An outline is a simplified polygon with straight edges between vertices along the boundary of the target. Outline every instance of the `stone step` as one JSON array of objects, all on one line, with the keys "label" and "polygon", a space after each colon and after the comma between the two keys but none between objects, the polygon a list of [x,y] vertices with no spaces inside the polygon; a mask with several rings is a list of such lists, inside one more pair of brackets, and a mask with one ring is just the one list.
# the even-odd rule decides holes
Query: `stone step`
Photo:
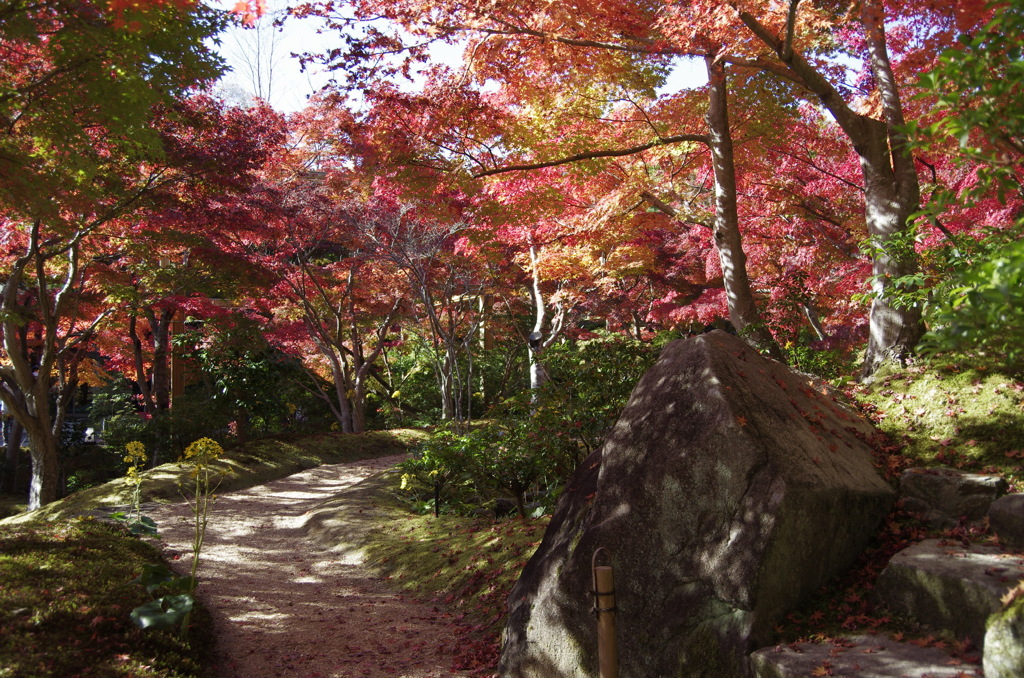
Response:
[{"label": "stone step", "polygon": [[937,630],[949,630],[961,638],[968,638],[981,648],[984,642],[986,622],[991,614],[1001,609],[1001,597],[1024,578],[1024,556],[1006,552],[996,547],[968,545],[933,538],[909,547],[895,555],[878,579],[876,590],[892,613],[913,619],[925,626]]},{"label": "stone step", "polygon": [[753,653],[750,658],[754,678],[805,678],[809,676],[854,676],[858,678],[961,678],[983,676],[981,664],[953,657],[949,652],[937,647],[924,647],[906,642],[897,642],[886,635],[844,637],[827,643],[802,643],[764,648]]}]

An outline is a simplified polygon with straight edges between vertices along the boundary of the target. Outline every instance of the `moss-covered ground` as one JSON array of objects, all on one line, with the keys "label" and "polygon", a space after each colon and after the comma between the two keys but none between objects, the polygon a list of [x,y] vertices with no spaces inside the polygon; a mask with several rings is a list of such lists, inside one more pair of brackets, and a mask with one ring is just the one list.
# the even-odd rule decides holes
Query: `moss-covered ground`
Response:
[{"label": "moss-covered ground", "polygon": [[943,466],[984,473],[999,473],[1018,486],[1024,479],[1024,381],[1003,374],[962,367],[955,364],[943,364],[931,368],[913,367],[898,371],[890,370],[880,373],[871,385],[854,387],[851,394],[880,429],[891,437],[906,465]]},{"label": "moss-covered ground", "polygon": [[[497,662],[498,638],[505,624],[507,598],[523,567],[539,545],[548,523],[548,518],[525,520],[515,518],[495,519],[449,515],[418,515],[409,513],[406,505],[397,501],[384,504],[384,511],[393,519],[384,521],[371,532],[366,546],[367,564],[381,576],[420,599],[439,603],[454,614],[461,628],[456,664],[461,669],[492,669]],[[391,480],[390,492],[397,491],[399,478]]]},{"label": "moss-covered ground", "polygon": [[75,520],[0,527],[0,677],[67,678],[74,676],[164,678],[206,675],[210,646],[209,617],[201,607],[193,612],[190,633],[186,639],[172,632],[143,632],[130,621],[130,610],[150,600],[144,588],[131,582],[143,565],[160,561],[160,554],[152,546],[129,536],[125,530],[99,521]]}]

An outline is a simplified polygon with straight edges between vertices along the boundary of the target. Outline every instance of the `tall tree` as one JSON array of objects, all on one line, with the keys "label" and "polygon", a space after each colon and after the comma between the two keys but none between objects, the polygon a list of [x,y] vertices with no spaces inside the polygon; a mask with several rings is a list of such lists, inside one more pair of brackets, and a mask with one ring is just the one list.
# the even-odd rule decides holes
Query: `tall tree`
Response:
[{"label": "tall tree", "polygon": [[[222,27],[221,15],[201,7],[152,9],[139,13],[125,11],[120,18],[132,20],[134,30],[123,29],[104,6],[86,2],[57,2],[44,5],[17,1],[0,14],[0,148],[0,214],[4,227],[3,292],[0,298],[0,327],[5,364],[0,365],[0,398],[27,430],[34,465],[28,505],[33,509],[58,498],[58,442],[64,410],[74,377],[74,370],[96,328],[108,311],[83,302],[84,281],[94,262],[87,257],[90,240],[117,218],[136,208],[165,178],[162,166],[152,163],[162,154],[159,132],[150,125],[156,105],[166,106],[192,86],[218,75],[221,64],[204,43]],[[56,409],[50,408],[52,386],[57,385]]]}]

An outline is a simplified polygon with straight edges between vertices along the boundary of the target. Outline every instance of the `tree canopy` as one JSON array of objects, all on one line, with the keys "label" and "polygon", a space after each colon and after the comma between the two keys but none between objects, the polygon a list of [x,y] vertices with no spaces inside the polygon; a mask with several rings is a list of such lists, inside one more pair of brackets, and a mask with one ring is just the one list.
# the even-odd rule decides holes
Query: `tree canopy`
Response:
[{"label": "tree canopy", "polygon": [[[252,394],[282,375],[344,431],[360,432],[383,420],[428,412],[453,421],[476,416],[530,383],[538,394],[551,376],[546,366],[554,346],[594,338],[596,330],[641,341],[728,326],[774,358],[838,373],[863,348],[859,376],[868,379],[885,361],[913,361],[926,329],[930,349],[1006,355],[1006,343],[984,341],[987,325],[1019,326],[1002,281],[1020,278],[1021,166],[1021,3],[761,2],[481,2],[361,0],[305,3],[291,10],[296,17],[318,17],[338,47],[306,58],[334,71],[336,81],[290,117],[259,101],[240,108],[215,99],[208,90],[225,66],[210,45],[231,20],[249,20],[265,10],[261,2],[240,2],[232,14],[189,0],[64,0],[43,4],[12,0],[0,5],[0,339],[0,398],[28,432],[33,452],[33,506],[56,498],[66,409],[87,374],[122,375],[135,384],[137,416],[161,419],[190,388],[222,403],[235,432],[273,411]],[[435,42],[462,46],[461,62],[435,65],[427,60]],[[674,74],[681,63],[698,64],[706,79],[680,85]],[[297,419],[299,409],[290,399],[275,406]],[[224,378],[202,379],[194,373],[217,369]],[[192,378],[174,371],[191,360]],[[950,340],[949,327],[973,346]]]}]

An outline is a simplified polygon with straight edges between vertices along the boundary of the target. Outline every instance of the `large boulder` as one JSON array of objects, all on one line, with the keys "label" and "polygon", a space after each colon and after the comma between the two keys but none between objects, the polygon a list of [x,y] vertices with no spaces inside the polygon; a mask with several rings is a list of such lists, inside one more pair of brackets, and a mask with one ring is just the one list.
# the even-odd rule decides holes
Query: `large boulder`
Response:
[{"label": "large boulder", "polygon": [[747,654],[770,641],[774,626],[798,601],[853,563],[894,501],[894,492],[876,473],[867,441],[876,433],[869,423],[806,378],[757,354],[738,338],[719,331],[669,344],[655,365],[641,379],[603,447],[584,462],[567,485],[543,541],[512,591],[500,666],[502,677],[597,676],[595,624],[592,608],[591,564],[596,548],[607,547],[615,568],[620,674],[623,678],[698,676],[724,678],[749,675]]}]

